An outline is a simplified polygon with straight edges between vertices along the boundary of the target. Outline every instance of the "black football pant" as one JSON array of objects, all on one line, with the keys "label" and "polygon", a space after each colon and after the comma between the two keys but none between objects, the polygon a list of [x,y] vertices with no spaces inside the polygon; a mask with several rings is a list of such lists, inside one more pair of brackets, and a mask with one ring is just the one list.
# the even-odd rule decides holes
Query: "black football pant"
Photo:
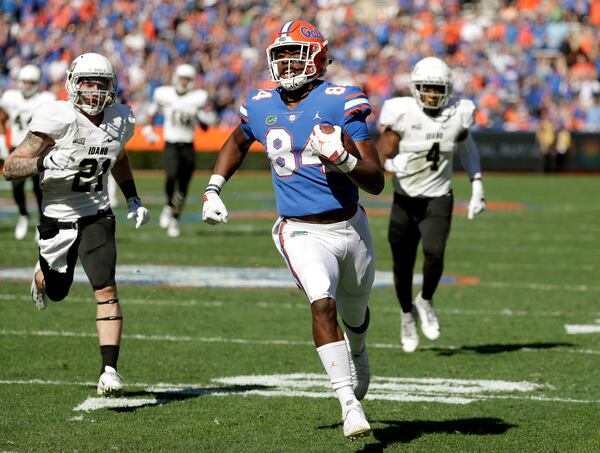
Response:
[{"label": "black football pant", "polygon": [[165,188],[167,199],[167,204],[173,208],[173,217],[178,218],[183,208],[187,195],[189,185],[195,168],[196,158],[196,154],[192,143],[171,143],[167,142],[164,151],[164,163],[166,174],[166,184]]},{"label": "black football pant", "polygon": [[395,193],[391,212],[388,235],[388,240],[390,244],[393,258],[393,270],[396,293],[403,312],[407,313],[412,310],[412,294],[413,274],[419,241],[421,241],[424,255],[422,297],[431,301],[442,275],[445,249],[450,230],[453,205],[453,196],[451,192],[445,196],[434,198],[414,198],[399,195]]},{"label": "black football pant", "polygon": [[63,300],[67,296],[73,281],[76,262],[79,258],[83,268],[94,290],[101,289],[115,284],[116,256],[115,229],[115,218],[112,211],[108,210],[92,216],[82,217],[77,222],[63,222],[57,219],[43,216],[38,227],[40,239],[50,239],[56,236],[62,228],[76,228],[78,232],[77,238],[67,253],[67,271],[63,273],[50,269],[48,264],[44,258],[40,256],[40,265],[44,276],[46,293],[49,299],[55,301]]},{"label": "black football pant", "polygon": [[[20,215],[27,216],[28,214],[26,203],[25,186],[27,178],[10,181],[12,182],[12,189],[13,197],[18,209]],[[41,217],[42,210],[42,193],[39,182],[39,175],[34,175],[31,179],[33,183],[33,189],[38,206],[38,212]]]}]

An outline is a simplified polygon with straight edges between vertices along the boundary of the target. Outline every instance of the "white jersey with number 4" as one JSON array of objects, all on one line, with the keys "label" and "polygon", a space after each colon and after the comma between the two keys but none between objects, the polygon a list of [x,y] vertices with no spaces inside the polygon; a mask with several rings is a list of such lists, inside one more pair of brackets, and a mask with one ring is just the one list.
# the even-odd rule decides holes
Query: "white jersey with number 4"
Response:
[{"label": "white jersey with number 4", "polygon": [[177,93],[175,87],[167,85],[156,88],[153,97],[153,104],[150,109],[152,116],[159,108],[164,116],[163,136],[166,142],[175,143],[193,143],[195,128],[197,121],[197,116],[200,111],[206,107],[208,100],[208,95],[205,90],[197,89],[193,90],[181,95]]},{"label": "white jersey with number 4", "polygon": [[130,107],[122,104],[115,104],[104,109],[103,121],[99,126],[95,125],[68,101],[55,101],[41,106],[34,114],[29,127],[30,131],[46,134],[54,140],[55,144],[51,151],[64,150],[71,154],[71,162],[65,170],[45,170],[40,176],[40,182],[43,193],[43,211],[44,215],[62,220],[75,220],[83,216],[93,215],[102,210],[108,209],[110,205],[107,187],[108,174],[134,132],[135,120]]},{"label": "white jersey with number 4", "polygon": [[3,93],[0,99],[0,108],[6,113],[9,118],[10,130],[11,133],[9,146],[15,147],[22,142],[26,135],[28,129],[28,125],[32,117],[34,112],[41,104],[54,101],[56,98],[54,94],[47,91],[39,92],[28,98],[25,98],[19,89],[9,89]]},{"label": "white jersey with number 4", "polygon": [[400,135],[401,139],[397,155],[385,162],[385,169],[395,173],[394,190],[401,195],[413,197],[437,197],[445,195],[450,192],[451,188],[453,154],[457,146],[457,138],[470,128],[474,121],[475,105],[469,100],[452,100],[435,116],[429,116],[421,108],[413,97],[396,97],[384,102],[378,123],[385,129],[390,129]]}]

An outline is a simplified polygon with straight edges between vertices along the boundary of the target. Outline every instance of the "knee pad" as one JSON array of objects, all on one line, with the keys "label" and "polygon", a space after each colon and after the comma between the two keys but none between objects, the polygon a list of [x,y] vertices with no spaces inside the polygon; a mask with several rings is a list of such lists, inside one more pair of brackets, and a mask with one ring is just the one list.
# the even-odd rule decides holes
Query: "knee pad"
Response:
[{"label": "knee pad", "polygon": [[67,297],[70,288],[70,284],[68,284],[58,281],[56,281],[51,284],[46,286],[44,290],[47,297],[51,300],[55,302],[61,301]]},{"label": "knee pad", "polygon": [[423,247],[423,253],[425,258],[429,261],[439,261],[443,260],[445,248],[443,243],[438,244],[431,244]]},{"label": "knee pad", "polygon": [[364,320],[361,325],[357,326],[353,326],[348,324],[344,318],[342,316],[342,321],[345,327],[356,334],[361,334],[365,332],[368,328],[370,323],[370,311],[368,307],[367,308],[364,316]]}]

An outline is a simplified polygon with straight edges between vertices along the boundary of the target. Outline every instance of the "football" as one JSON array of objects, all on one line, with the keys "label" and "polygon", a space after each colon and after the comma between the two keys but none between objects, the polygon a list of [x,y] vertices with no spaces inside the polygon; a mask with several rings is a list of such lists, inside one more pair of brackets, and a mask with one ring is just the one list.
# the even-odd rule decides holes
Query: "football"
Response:
[{"label": "football", "polygon": [[[342,140],[344,147],[347,151],[349,153],[358,159],[361,159],[360,153],[353,140],[346,132],[342,131]],[[322,132],[326,134],[330,134],[334,132],[334,128],[331,124],[327,123],[321,123],[319,126]],[[322,158],[319,158],[325,167],[332,171],[339,172],[339,169],[335,165],[328,161]]]}]

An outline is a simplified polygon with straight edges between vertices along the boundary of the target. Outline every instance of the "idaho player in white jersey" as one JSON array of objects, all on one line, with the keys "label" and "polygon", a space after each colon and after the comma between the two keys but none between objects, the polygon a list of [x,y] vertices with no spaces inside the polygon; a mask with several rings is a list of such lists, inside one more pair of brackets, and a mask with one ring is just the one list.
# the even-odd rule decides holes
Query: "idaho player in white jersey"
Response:
[{"label": "idaho player in white jersey", "polygon": [[[478,150],[469,132],[474,120],[475,105],[469,100],[451,100],[452,76],[449,68],[440,58],[428,57],[418,61],[411,74],[411,89],[413,96],[393,98],[385,102],[380,113],[379,124],[383,132],[378,142],[378,148],[385,170],[393,172],[394,196],[388,235],[394,262],[393,270],[396,292],[402,309],[401,342],[405,352],[413,352],[420,343],[415,321],[419,318],[422,332],[429,340],[436,340],[440,333],[438,317],[431,300],[442,276],[446,243],[450,230],[453,205],[452,182],[452,169],[453,153],[457,150],[472,183],[472,194],[468,208],[469,220],[485,209],[485,205]],[[418,245],[421,240],[424,254],[422,291],[412,300],[412,280]]]},{"label": "idaho player in white jersey", "polygon": [[123,147],[133,135],[135,120],[130,107],[114,102],[117,81],[112,65],[103,55],[88,52],[76,58],[67,71],[66,89],[69,95],[69,101],[56,101],[42,105],[34,112],[27,135],[5,162],[4,177],[11,179],[39,174],[43,196],[43,215],[39,227],[39,257],[31,287],[32,297],[39,310],[45,308],[47,298],[56,301],[63,300],[68,294],[73,278],[75,265],[79,258],[93,288],[97,305],[96,322],[102,360],[101,374],[97,390],[100,395],[120,395],[123,391],[123,382],[116,370],[121,338],[122,318],[115,281],[116,254],[115,233],[115,218],[110,208],[107,190],[107,175],[111,172],[127,200],[129,211],[128,218],[135,218],[136,229],[147,222],[149,215],[138,197],[129,161]]},{"label": "idaho player in white jersey", "polygon": [[[152,104],[149,113],[149,123],[159,111],[164,115],[163,135],[166,142],[163,155],[166,174],[166,180],[165,189],[167,201],[160,215],[159,223],[161,227],[167,229],[168,236],[175,237],[180,235],[179,219],[186,199],[189,185],[195,169],[196,155],[193,144],[196,124],[206,131],[208,125],[216,123],[216,116],[207,108],[209,103],[208,94],[204,89],[194,89],[196,74],[194,67],[188,64],[183,64],[176,67],[173,76],[173,84],[158,87],[154,92]],[[142,130],[147,140],[151,143],[157,142],[159,138],[148,123]]]},{"label": "idaho player in white jersey", "polygon": [[[36,65],[25,65],[18,71],[18,89],[10,89],[5,91],[0,98],[0,156],[2,160],[6,159],[11,151],[25,138],[28,125],[34,112],[41,104],[55,100],[55,95],[47,91],[40,91],[41,81],[41,71]],[[26,235],[29,227],[30,217],[26,203],[25,186],[26,178],[12,181],[13,197],[18,209],[19,215],[14,233],[17,240],[23,239]],[[31,178],[40,216],[42,207],[42,195],[39,183],[39,175],[35,175]],[[7,124],[10,128],[10,144],[6,140],[6,134]]]},{"label": "idaho player in white jersey", "polygon": [[[276,90],[252,90],[240,110],[241,124],[233,132],[223,146],[203,198],[203,221],[212,224],[228,222],[228,213],[219,195],[224,184],[240,166],[251,144],[256,140],[262,143],[270,161],[279,217],[273,229],[273,239],[299,288],[304,291],[311,306],[314,344],[342,408],[343,430],[346,437],[353,438],[368,435],[371,429],[360,402],[367,392],[370,380],[370,370],[366,346],[366,338],[369,321],[368,302],[375,272],[375,255],[365,212],[359,204],[358,188],[377,195],[384,189],[384,177],[376,150],[369,137],[365,119],[371,110],[367,96],[356,86],[337,86],[318,79],[324,74],[329,61],[327,41],[315,27],[305,21],[292,21],[283,25],[267,49],[267,57],[273,81],[280,85]],[[348,152],[342,141],[342,130],[353,139],[360,154],[358,158]],[[326,134],[321,129],[323,123],[329,123],[333,133]],[[337,323],[338,312],[345,327],[345,335]]]}]

